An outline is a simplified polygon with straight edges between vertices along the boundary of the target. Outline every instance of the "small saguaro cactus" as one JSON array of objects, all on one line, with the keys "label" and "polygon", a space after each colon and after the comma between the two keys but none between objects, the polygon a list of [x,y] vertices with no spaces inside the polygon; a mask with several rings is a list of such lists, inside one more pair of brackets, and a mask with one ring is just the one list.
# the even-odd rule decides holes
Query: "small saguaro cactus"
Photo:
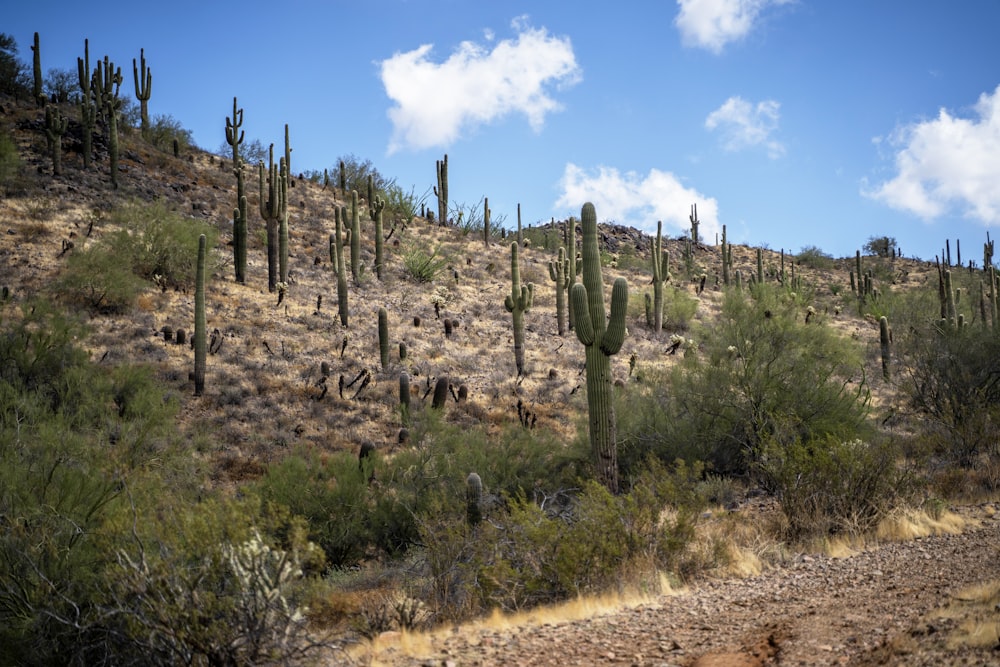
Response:
[{"label": "small saguaro cactus", "polygon": [[360,263],[361,234],[360,229],[359,198],[357,190],[351,190],[351,230],[350,243],[351,269],[352,279],[355,285],[359,285],[361,276]]},{"label": "small saguaro cactus", "polygon": [[147,68],[144,53],[144,49],[140,49],[140,61],[138,65],[135,59],[133,59],[133,66],[135,94],[140,103],[140,131],[142,136],[148,139],[150,130],[150,124],[148,110],[148,103],[151,93],[151,71]]},{"label": "small saguaro cactus", "polygon": [[518,377],[524,375],[524,355],[525,331],[523,314],[532,306],[534,288],[533,284],[521,284],[518,257],[518,246],[515,241],[511,246],[511,293],[506,296],[504,304],[507,311],[512,314],[514,337],[514,351],[515,361]]},{"label": "small saguaro cactus", "polygon": [[728,243],[726,225],[722,225],[722,241],[721,245],[722,263],[722,268],[723,284],[728,287],[731,281],[732,261],[732,245]]},{"label": "small saguaro cactus", "polygon": [[50,105],[46,105],[45,110],[45,119],[44,130],[50,151],[53,164],[53,175],[59,176],[62,172],[61,166],[62,148],[62,138],[66,131],[68,126],[68,118],[62,114],[58,106]]},{"label": "small saguaro cactus", "polygon": [[195,307],[194,336],[194,396],[201,396],[204,390],[206,363],[206,310],[205,297],[206,266],[207,244],[206,237],[203,233],[199,238],[196,274]]},{"label": "small saguaro cactus", "polygon": [[487,248],[490,246],[490,238],[491,232],[490,228],[491,216],[491,210],[489,207],[489,202],[488,198],[484,198],[483,226],[484,244]]},{"label": "small saguaro cactus", "polygon": [[234,267],[236,283],[246,284],[248,231],[247,220],[247,198],[245,194],[245,170],[241,163],[234,169],[237,180],[237,198],[238,204],[233,213],[233,239]]},{"label": "small saguaro cactus", "polygon": [[756,280],[758,285],[763,285],[765,281],[764,276],[763,259],[763,255],[762,248],[758,247],[756,250],[756,261],[757,267]]},{"label": "small saguaro cactus", "polygon": [[653,293],[652,327],[654,332],[661,332],[663,323],[663,288],[665,283],[669,278],[669,255],[662,249],[662,221],[658,221],[656,238],[651,249],[651,259],[653,279]]},{"label": "small saguaro cactus", "polygon": [[410,379],[409,374],[405,372],[401,372],[399,376],[399,390],[400,410],[402,423],[405,427],[409,424],[410,416],[410,401],[411,397],[410,390]]},{"label": "small saguaro cactus", "polygon": [[432,398],[432,409],[442,409],[446,404],[449,391],[450,382],[447,376],[437,378],[435,385]]},{"label": "small saguaro cactus", "polygon": [[375,247],[375,261],[374,270],[377,278],[381,280],[383,276],[384,250],[383,229],[383,211],[385,207],[385,202],[382,197],[375,194],[369,203],[369,216],[374,221]]},{"label": "small saguaro cactus", "polygon": [[568,273],[569,269],[565,249],[560,247],[557,259],[548,263],[550,279],[555,283],[556,295],[557,330],[558,336],[564,336],[566,328],[566,305],[570,281]]},{"label": "small saguaro cactus", "polygon": [[334,250],[335,269],[337,276],[338,312],[342,326],[348,327],[348,289],[343,249],[343,227],[347,214],[346,207],[335,208],[335,231],[332,239]]},{"label": "small saguaro cactus", "polygon": [[[566,223],[567,227],[566,232],[566,250],[567,272],[568,281],[567,288],[567,296],[569,296],[581,269],[581,265],[577,263],[576,238],[576,220],[571,216]],[[567,308],[567,323],[569,331],[574,329],[574,309],[572,299],[568,299]]]},{"label": "small saguaro cactus", "polygon": [[691,211],[689,218],[691,225],[691,240],[693,245],[697,246],[699,242],[699,226],[700,222],[698,218],[696,203],[691,205]]},{"label": "small saguaro cactus", "polygon": [[466,516],[467,522],[470,527],[475,527],[482,521],[482,483],[481,478],[476,472],[470,472],[466,479]]},{"label": "small saguaro cactus", "polygon": [[433,191],[438,201],[438,206],[439,224],[443,226],[447,226],[448,202],[448,157],[445,153],[443,160],[436,161],[437,184],[434,188]]},{"label": "small saguaro cactus", "polygon": [[244,131],[240,129],[243,123],[243,108],[238,108],[237,99],[238,98],[234,97],[233,104],[233,117],[226,117],[226,141],[232,147],[233,169],[238,169],[241,163],[241,159],[239,151],[239,147],[244,141],[245,135]]},{"label": "small saguaro cactus", "polygon": [[890,380],[891,375],[890,368],[891,355],[890,348],[891,336],[887,318],[883,316],[879,319],[880,337],[880,345],[882,368],[883,376],[886,381]]},{"label": "small saguaro cactus", "polygon": [[383,372],[386,371],[389,365],[389,343],[388,320],[387,312],[384,307],[380,307],[378,311],[378,334],[380,361]]},{"label": "small saguaro cactus", "polygon": [[604,290],[597,236],[597,221],[595,207],[589,202],[583,205],[581,216],[583,233],[582,262],[582,284],[573,285],[571,296],[574,307],[577,338],[585,347],[586,388],[588,404],[589,436],[598,480],[613,493],[618,493],[619,483],[616,442],[616,424],[612,395],[613,384],[610,356],[618,353],[625,339],[628,290],[626,279],[618,277],[613,284],[609,319],[605,316]]}]

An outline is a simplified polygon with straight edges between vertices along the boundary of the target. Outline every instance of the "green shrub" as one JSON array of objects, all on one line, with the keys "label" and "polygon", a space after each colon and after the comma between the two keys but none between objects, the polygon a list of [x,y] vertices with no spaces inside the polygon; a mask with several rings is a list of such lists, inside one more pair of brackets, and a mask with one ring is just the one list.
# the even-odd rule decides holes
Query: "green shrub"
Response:
[{"label": "green shrub", "polygon": [[418,196],[413,188],[408,192],[394,182],[387,183],[382,194],[386,204],[385,215],[387,220],[398,221],[408,224],[416,217],[428,196],[429,191],[425,191],[422,195]]},{"label": "green shrub", "polygon": [[820,270],[831,270],[836,266],[832,256],[824,252],[819,248],[815,246],[804,246],[796,256],[795,260],[799,265],[810,268]]},{"label": "green shrub", "polygon": [[964,467],[974,467],[983,453],[994,456],[1000,452],[997,443],[1000,437],[1000,362],[1000,340],[993,329],[968,326],[961,329],[926,321],[922,326],[909,329],[907,335],[900,337],[900,348],[909,372],[904,376],[902,383],[910,404],[921,416],[926,435],[938,452]]},{"label": "green shrub", "polygon": [[785,443],[766,442],[756,465],[764,484],[773,491],[787,520],[792,538],[838,534],[860,534],[871,530],[897,506],[912,488],[912,481],[906,471],[896,467],[898,452],[887,443],[868,442],[861,440],[844,441],[832,438],[814,439],[807,445],[801,442]]},{"label": "green shrub", "polygon": [[755,299],[734,289],[726,292],[719,321],[698,336],[701,345],[697,354],[685,355],[684,362],[662,376],[631,384],[621,398],[630,406],[620,414],[618,424],[622,466],[635,465],[651,451],[665,461],[677,460],[704,461],[719,473],[742,474],[751,471],[764,442],[807,442],[832,435],[847,440],[866,435],[869,395],[863,378],[861,348],[826,326],[822,316],[816,315],[806,325],[801,303],[781,289],[768,284],[754,288]]},{"label": "green shrub", "polygon": [[[345,156],[341,156],[333,168],[329,170],[331,183],[339,188],[342,177],[346,184],[346,191],[356,190],[362,198],[367,198],[368,180],[369,175],[373,178],[373,185],[376,192],[384,193],[391,181],[381,174],[370,160],[362,159],[355,155],[350,154]],[[341,174],[341,165],[343,165],[343,174]]]},{"label": "green shrub", "polygon": [[180,122],[169,115],[157,115],[153,119],[149,129],[147,140],[160,151],[172,153],[175,139],[181,154],[185,152],[193,145],[192,132],[183,128]]},{"label": "green shrub", "polygon": [[608,590],[619,589],[653,578],[658,570],[676,570],[690,544],[701,503],[694,492],[700,470],[679,464],[672,472],[655,463],[642,475],[634,479],[629,493],[615,496],[597,482],[587,482],[581,491],[535,502],[520,494],[513,497],[473,530],[439,511],[426,515],[422,525],[424,552],[439,613],[450,616],[496,608],[514,611]]},{"label": "green shrub", "polygon": [[62,273],[56,282],[57,292],[66,302],[102,313],[122,313],[132,308],[140,295],[150,284],[134,274],[128,264],[124,263],[109,244],[99,243],[71,253]]},{"label": "green shrub", "polygon": [[897,245],[895,237],[882,236],[880,237],[870,237],[863,247],[863,251],[868,254],[883,258],[894,258]]},{"label": "green shrub", "polygon": [[107,242],[113,252],[138,277],[170,287],[193,287],[195,277],[199,235],[205,234],[210,249],[214,246],[218,235],[217,229],[206,222],[185,217],[170,209],[164,201],[157,201],[152,203],[134,202],[115,208],[108,217],[108,225],[118,225],[117,231],[112,232]]},{"label": "green shrub", "polygon": [[20,159],[16,147],[9,131],[5,129],[4,131],[0,132],[0,185],[5,187],[13,181],[17,175],[20,169]]}]

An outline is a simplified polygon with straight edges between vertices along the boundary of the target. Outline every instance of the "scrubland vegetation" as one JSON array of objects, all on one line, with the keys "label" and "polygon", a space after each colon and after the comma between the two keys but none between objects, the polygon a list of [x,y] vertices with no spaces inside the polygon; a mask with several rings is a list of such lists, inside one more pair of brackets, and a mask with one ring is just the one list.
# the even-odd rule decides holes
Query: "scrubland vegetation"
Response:
[{"label": "scrubland vegetation", "polygon": [[[257,664],[310,656],[392,629],[423,627],[615,590],[656,590],[663,575],[678,582],[733,572],[749,550],[765,566],[806,543],[846,535],[864,537],[902,510],[939,513],[950,503],[995,496],[1000,480],[1000,333],[991,240],[981,262],[932,264],[899,256],[894,238],[858,239],[866,254],[840,259],[811,246],[794,256],[700,239],[694,213],[691,234],[663,241],[665,259],[656,258],[653,244],[602,224],[605,241],[590,251],[586,217],[505,232],[487,207],[443,201],[451,222],[362,159],[348,155],[324,174],[280,175],[288,200],[281,214],[291,277],[262,292],[265,250],[278,238],[254,231],[246,242],[251,257],[247,285],[234,279],[232,210],[239,207],[231,156],[201,153],[173,118],[120,124],[126,167],[115,186],[106,174],[107,145],[85,169],[78,122],[70,123],[62,176],[55,175],[43,112],[16,71],[0,93],[0,185],[5,195],[0,350],[0,662],[6,664]],[[193,397],[187,336],[194,336],[197,243],[207,239],[213,326],[206,394]],[[383,200],[386,277],[375,275],[374,199]],[[583,267],[561,283],[544,270],[560,251]],[[334,211],[343,212],[349,261],[331,252]],[[517,310],[527,322],[526,369],[515,369]],[[643,313],[650,282],[662,270],[659,314]],[[555,327],[557,302],[575,326],[560,336]],[[384,332],[372,315],[379,306],[390,310]],[[349,211],[352,190],[361,194],[362,211]],[[76,107],[66,100],[58,107],[73,119]],[[69,183],[78,199],[59,202]],[[261,204],[251,185],[249,211]],[[610,429],[595,446],[594,428]],[[593,402],[599,387],[610,400]]]}]

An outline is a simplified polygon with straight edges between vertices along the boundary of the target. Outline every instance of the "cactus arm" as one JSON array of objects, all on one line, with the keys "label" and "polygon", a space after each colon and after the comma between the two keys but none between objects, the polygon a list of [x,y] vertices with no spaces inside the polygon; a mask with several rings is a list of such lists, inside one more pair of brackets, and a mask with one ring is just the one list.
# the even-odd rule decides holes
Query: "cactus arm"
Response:
[{"label": "cactus arm", "polygon": [[[595,341],[595,332],[589,317],[578,317],[575,329],[579,342],[585,346],[592,346]],[[577,283],[572,286],[570,297],[575,312],[579,314],[586,313],[588,300],[586,288],[581,283]]]},{"label": "cactus arm", "polygon": [[628,297],[627,281],[623,278],[619,278],[613,283],[609,322],[600,344],[601,351],[606,355],[613,355],[619,352],[623,344],[626,334],[626,320]]}]

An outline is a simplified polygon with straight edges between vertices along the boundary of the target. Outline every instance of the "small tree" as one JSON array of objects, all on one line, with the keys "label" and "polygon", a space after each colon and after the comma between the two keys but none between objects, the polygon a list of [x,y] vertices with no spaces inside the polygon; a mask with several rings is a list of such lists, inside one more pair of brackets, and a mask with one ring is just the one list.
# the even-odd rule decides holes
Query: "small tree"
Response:
[{"label": "small tree", "polygon": [[874,255],[885,258],[891,258],[895,256],[897,245],[896,238],[885,236],[880,237],[870,237],[863,247],[863,250],[868,254]]}]

